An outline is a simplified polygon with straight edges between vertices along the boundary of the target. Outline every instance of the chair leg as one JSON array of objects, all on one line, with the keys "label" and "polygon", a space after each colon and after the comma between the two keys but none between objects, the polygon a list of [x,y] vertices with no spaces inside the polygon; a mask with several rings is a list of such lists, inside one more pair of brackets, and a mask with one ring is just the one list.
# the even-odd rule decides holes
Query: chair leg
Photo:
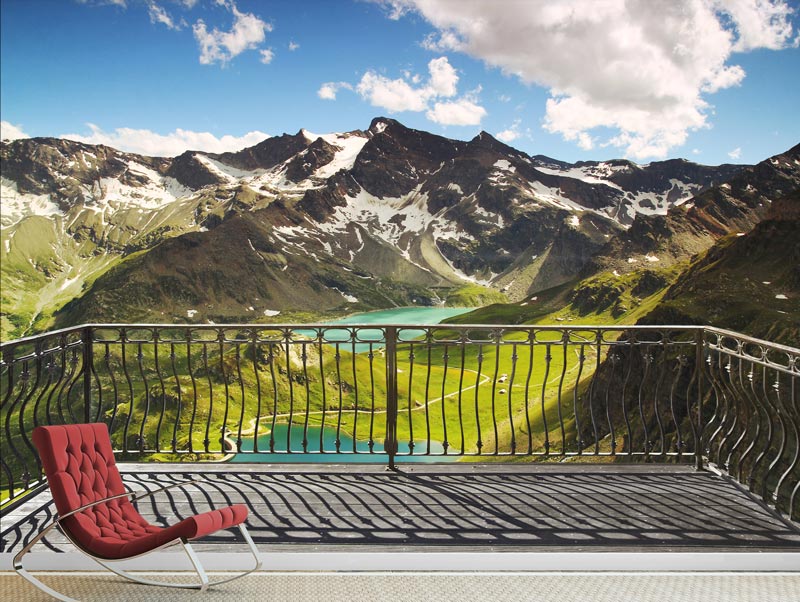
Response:
[{"label": "chair leg", "polygon": [[26,580],[38,589],[63,602],[78,602],[78,601],[56,591],[43,583],[24,569],[22,559],[33,547],[37,543],[59,523],[55,520],[37,535],[18,553],[13,557],[13,567],[16,573]]},{"label": "chair leg", "polygon": [[185,589],[198,589],[202,592],[209,587],[226,583],[245,576],[259,569],[262,564],[258,557],[258,551],[252,538],[244,525],[240,523],[239,528],[255,560],[255,566],[248,570],[228,578],[216,581],[209,581],[206,573],[198,556],[189,543],[181,540],[184,550],[189,558],[200,580],[200,583],[190,584],[179,584],[154,581],[135,576],[125,571],[115,568],[106,562],[95,558],[97,562],[110,571],[121,577],[140,584]]}]

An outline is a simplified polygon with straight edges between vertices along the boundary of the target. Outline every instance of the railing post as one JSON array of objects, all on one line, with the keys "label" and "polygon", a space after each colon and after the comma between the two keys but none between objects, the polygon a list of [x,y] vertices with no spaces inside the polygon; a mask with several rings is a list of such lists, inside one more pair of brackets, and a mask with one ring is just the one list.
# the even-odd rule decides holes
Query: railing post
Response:
[{"label": "railing post", "polygon": [[703,361],[704,357],[703,350],[704,335],[705,331],[703,327],[695,329],[695,361],[696,383],[696,392],[697,422],[695,432],[695,454],[696,470],[703,470],[703,452],[702,448],[703,432],[703,382],[704,368]]},{"label": "railing post", "polygon": [[82,335],[83,343],[83,358],[82,358],[84,374],[84,392],[83,396],[84,400],[84,423],[91,423],[91,402],[92,398],[91,389],[91,377],[93,362],[93,343],[92,338],[93,334],[91,326],[88,326],[83,329]]},{"label": "railing post", "polygon": [[389,454],[389,470],[396,470],[395,463],[395,456],[398,450],[397,433],[397,424],[398,404],[396,350],[397,327],[388,325],[385,329],[386,347],[386,375],[387,393],[386,416],[386,437],[384,443],[384,450]]}]

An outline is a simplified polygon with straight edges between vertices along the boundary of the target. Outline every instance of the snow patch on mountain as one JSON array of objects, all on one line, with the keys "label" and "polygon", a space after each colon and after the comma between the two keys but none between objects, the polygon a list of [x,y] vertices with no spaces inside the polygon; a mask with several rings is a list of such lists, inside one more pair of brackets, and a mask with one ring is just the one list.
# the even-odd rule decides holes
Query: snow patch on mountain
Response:
[{"label": "snow patch on mountain", "polygon": [[302,130],[305,137],[313,142],[318,138],[322,138],[325,142],[339,148],[332,161],[316,170],[313,177],[326,179],[342,169],[351,169],[355,163],[357,157],[369,139],[365,136],[360,135],[353,133],[336,133],[320,135],[315,134]]},{"label": "snow patch on mountain", "polygon": [[220,162],[200,153],[195,153],[194,158],[213,174],[230,183],[234,183],[239,180],[257,177],[263,170],[246,171],[235,168]]},{"label": "snow patch on mountain", "polygon": [[8,227],[18,222],[23,218],[34,215],[49,217],[62,214],[57,204],[52,201],[50,195],[45,194],[41,195],[22,193],[18,192],[17,183],[2,176],[0,180],[0,197],[2,201],[0,205],[0,224],[4,227]]},{"label": "snow patch on mountain", "polygon": [[[537,166],[536,169],[541,172],[546,174],[575,179],[591,184],[599,184],[608,186],[619,190],[623,190],[620,186],[606,178],[613,173],[613,168],[598,170],[594,168],[580,167],[572,167],[567,169],[559,168],[553,168],[541,166]],[[599,174],[606,175],[604,178]]]}]

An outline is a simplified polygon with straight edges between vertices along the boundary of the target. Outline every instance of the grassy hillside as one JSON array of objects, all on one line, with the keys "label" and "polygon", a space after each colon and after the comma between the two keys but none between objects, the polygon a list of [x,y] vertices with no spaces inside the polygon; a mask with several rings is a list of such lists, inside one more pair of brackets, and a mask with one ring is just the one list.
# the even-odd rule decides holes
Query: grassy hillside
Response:
[{"label": "grassy hillside", "polygon": [[536,294],[519,303],[513,304],[495,304],[448,319],[447,323],[460,324],[549,324],[570,323],[592,325],[632,324],[652,310],[662,298],[671,284],[675,282],[686,262],[663,269],[646,269],[619,275],[609,272],[603,272],[580,281],[572,281]]},{"label": "grassy hillside", "polygon": [[641,319],[642,324],[672,323],[706,324],[738,331],[753,336],[796,347],[800,345],[800,220],[768,220],[760,224],[746,236],[730,236],[723,239],[695,260],[664,296],[663,300]]}]

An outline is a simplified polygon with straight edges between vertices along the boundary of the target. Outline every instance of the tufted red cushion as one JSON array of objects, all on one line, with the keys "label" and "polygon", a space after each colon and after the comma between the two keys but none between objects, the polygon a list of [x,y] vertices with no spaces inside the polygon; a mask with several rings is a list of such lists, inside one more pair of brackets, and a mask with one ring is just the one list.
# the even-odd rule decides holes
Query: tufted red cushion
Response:
[{"label": "tufted red cushion", "polygon": [[[79,507],[126,491],[116,465],[106,424],[79,424],[77,425],[41,426],[34,429],[32,439],[38,450],[58,513],[63,515]],[[171,541],[196,538],[242,523],[247,517],[247,508],[243,505],[234,505],[193,516],[167,528],[151,525],[140,515],[128,498],[121,498],[92,507],[63,520],[61,526],[76,544],[92,555],[106,559],[121,559],[145,553]]]}]

